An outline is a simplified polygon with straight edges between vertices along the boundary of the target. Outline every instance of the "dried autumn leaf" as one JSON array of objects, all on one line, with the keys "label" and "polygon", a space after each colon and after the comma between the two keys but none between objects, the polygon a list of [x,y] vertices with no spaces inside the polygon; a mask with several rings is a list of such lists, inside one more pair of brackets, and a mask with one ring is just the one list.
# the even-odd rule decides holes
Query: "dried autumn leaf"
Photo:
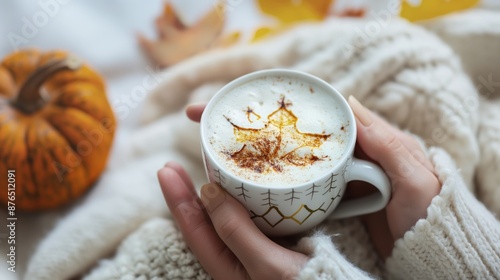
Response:
[{"label": "dried autumn leaf", "polygon": [[[305,166],[310,165],[321,159],[311,153],[298,153],[298,150],[304,148],[315,148],[320,147],[325,140],[331,135],[321,134],[307,133],[299,131],[296,125],[298,119],[288,107],[292,104],[287,102],[283,96],[279,103],[279,108],[269,115],[263,127],[259,129],[241,127],[233,123],[227,118],[233,127],[236,141],[244,144],[240,150],[229,154],[231,159],[240,167],[247,168],[259,173],[263,173],[272,171],[277,172],[282,171],[283,165],[286,164],[298,166]],[[246,112],[247,119],[251,122],[261,117],[249,107]]]},{"label": "dried autumn leaf", "polygon": [[418,4],[414,4],[415,0],[402,0],[401,12],[400,13],[401,17],[405,18],[411,21],[423,20],[432,18],[453,12],[466,9],[474,6],[478,4],[480,0],[420,0]]},{"label": "dried autumn leaf", "polygon": [[162,14],[155,22],[159,39],[155,41],[148,39],[141,35],[138,38],[140,46],[153,62],[162,67],[167,67],[175,64],[185,59],[216,46],[223,29],[225,20],[223,15],[217,7],[208,12],[205,16],[192,26],[185,26],[179,18],[172,5],[167,3]]}]

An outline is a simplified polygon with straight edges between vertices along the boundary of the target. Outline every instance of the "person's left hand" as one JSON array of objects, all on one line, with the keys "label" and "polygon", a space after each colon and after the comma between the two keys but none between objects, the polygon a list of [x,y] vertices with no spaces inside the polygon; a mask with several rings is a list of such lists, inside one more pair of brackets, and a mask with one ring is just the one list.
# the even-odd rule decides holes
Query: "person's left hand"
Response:
[{"label": "person's left hand", "polygon": [[256,226],[250,218],[248,211],[236,200],[215,184],[205,184],[201,190],[201,200],[197,195],[193,184],[186,172],[181,166],[175,163],[168,163],[165,167],[158,171],[158,178],[167,204],[187,244],[204,269],[215,279],[293,279],[308,260],[307,256],[282,247],[265,236]]}]

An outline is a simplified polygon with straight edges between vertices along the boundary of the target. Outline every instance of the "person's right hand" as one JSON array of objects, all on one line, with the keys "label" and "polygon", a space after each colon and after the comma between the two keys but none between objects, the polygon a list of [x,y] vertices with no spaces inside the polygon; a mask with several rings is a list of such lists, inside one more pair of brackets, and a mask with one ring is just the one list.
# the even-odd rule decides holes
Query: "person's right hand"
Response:
[{"label": "person's right hand", "polygon": [[366,159],[378,163],[386,173],[391,181],[392,191],[392,197],[384,210],[361,217],[366,225],[374,246],[380,255],[385,258],[389,256],[394,246],[394,242],[401,237],[416,224],[419,219],[427,218],[427,209],[434,197],[439,193],[441,185],[434,172],[434,167],[416,140],[408,134],[394,127],[359,103],[352,95],[348,101],[356,117],[357,129],[357,143],[359,147],[357,154],[361,154]]}]

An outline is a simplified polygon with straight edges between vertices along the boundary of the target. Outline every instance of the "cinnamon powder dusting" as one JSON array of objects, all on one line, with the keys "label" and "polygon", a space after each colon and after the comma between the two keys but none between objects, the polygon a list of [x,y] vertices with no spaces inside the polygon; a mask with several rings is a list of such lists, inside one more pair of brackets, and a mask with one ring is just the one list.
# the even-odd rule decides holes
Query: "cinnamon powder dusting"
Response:
[{"label": "cinnamon powder dusting", "polygon": [[[300,166],[304,167],[309,166],[323,159],[316,156],[312,153],[313,149],[320,147],[332,134],[321,134],[307,133],[299,131],[296,125],[298,119],[289,108],[292,104],[282,95],[278,101],[279,107],[267,117],[264,127],[259,129],[253,128],[244,128],[233,123],[227,116],[226,119],[233,127],[236,141],[244,144],[240,150],[233,153],[227,153],[230,159],[234,161],[237,166],[259,173],[275,172],[280,173],[286,165]],[[310,148],[309,153],[299,152],[298,150],[306,147]],[[254,113],[252,109],[248,108],[247,113]]]}]

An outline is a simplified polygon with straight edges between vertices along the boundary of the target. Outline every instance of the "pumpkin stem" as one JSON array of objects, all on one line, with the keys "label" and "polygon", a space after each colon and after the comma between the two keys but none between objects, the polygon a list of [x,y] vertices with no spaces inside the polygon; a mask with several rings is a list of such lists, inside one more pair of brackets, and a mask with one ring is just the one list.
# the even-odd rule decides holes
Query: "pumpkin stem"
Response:
[{"label": "pumpkin stem", "polygon": [[30,114],[41,108],[46,102],[46,101],[41,94],[40,88],[45,81],[57,72],[65,70],[71,70],[73,71],[79,69],[82,65],[82,61],[76,57],[71,55],[63,59],[51,61],[37,69],[29,75],[20,90],[16,98],[12,101],[12,105],[24,112]]}]

